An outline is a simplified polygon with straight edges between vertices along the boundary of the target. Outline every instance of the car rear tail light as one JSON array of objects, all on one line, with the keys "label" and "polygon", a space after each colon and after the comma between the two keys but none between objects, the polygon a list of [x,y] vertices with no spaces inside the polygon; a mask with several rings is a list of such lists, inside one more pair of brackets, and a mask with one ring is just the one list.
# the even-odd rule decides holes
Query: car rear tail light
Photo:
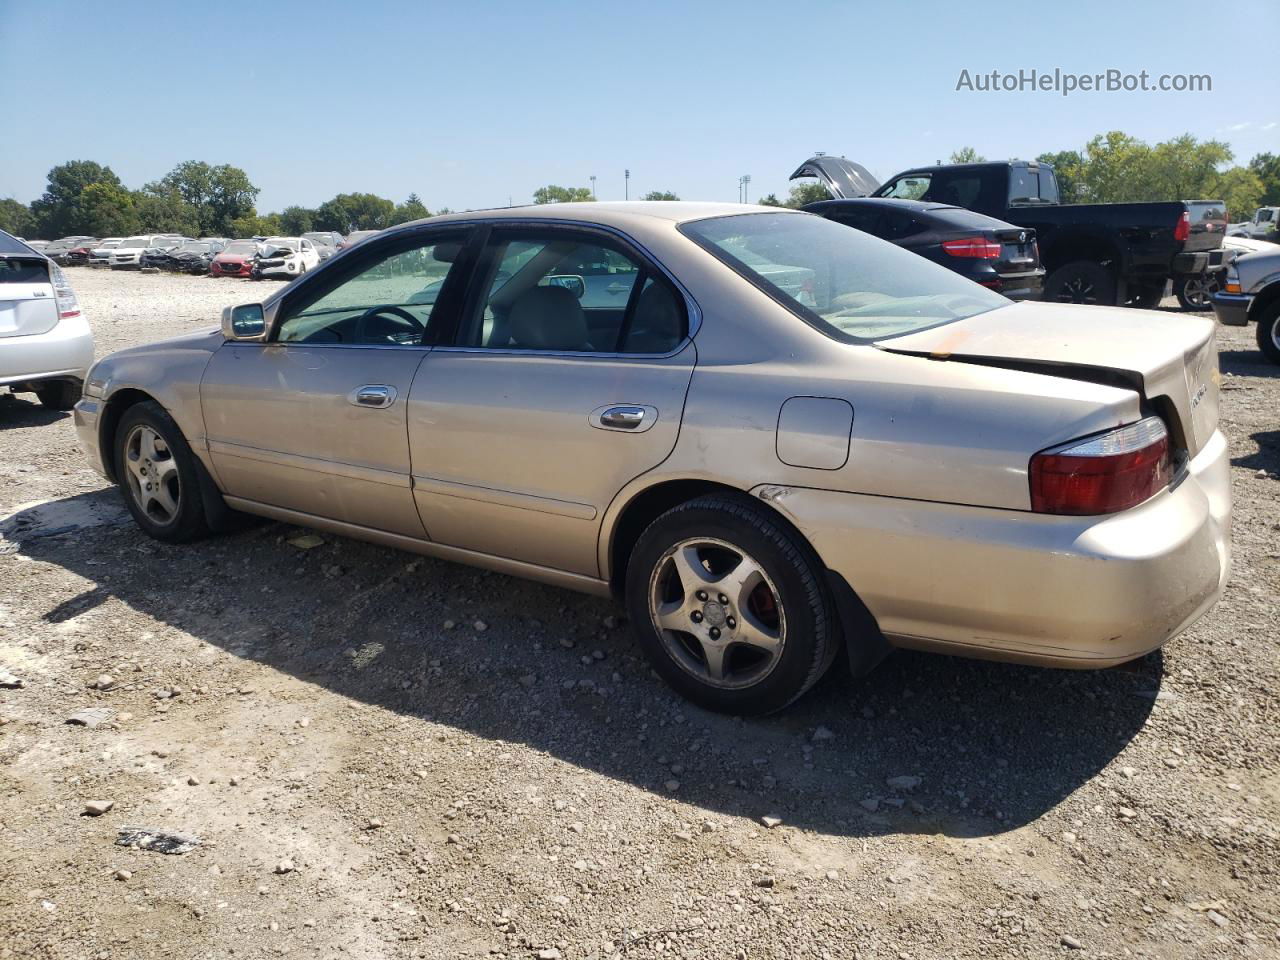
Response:
[{"label": "car rear tail light", "polygon": [[50,264],[53,289],[60,320],[76,317],[81,313],[77,298],[61,268],[55,264]]},{"label": "car rear tail light", "polygon": [[942,249],[951,256],[967,258],[994,259],[999,257],[1001,253],[1001,243],[982,236],[975,236],[942,242]]},{"label": "car rear tail light", "polygon": [[1184,210],[1182,213],[1174,232],[1174,238],[1176,242],[1183,243],[1188,239],[1190,231],[1190,223],[1189,212]]},{"label": "car rear tail light", "polygon": [[1143,502],[1168,486],[1172,473],[1167,429],[1159,417],[1149,417],[1106,433],[1036,454],[1032,457],[1029,470],[1032,508],[1035,512],[1068,515],[1094,515],[1118,512]]}]

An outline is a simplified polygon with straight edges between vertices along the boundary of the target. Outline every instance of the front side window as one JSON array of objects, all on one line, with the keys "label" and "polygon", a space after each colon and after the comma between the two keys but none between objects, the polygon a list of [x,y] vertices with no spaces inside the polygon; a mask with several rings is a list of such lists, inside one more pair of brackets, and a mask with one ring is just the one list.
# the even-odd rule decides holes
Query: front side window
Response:
[{"label": "front side window", "polygon": [[512,351],[530,350],[597,353],[668,353],[685,338],[685,310],[679,297],[666,280],[635,257],[607,241],[556,231],[494,231],[480,260],[480,289],[484,292],[462,325],[461,345]]},{"label": "front side window", "polygon": [[680,231],[826,335],[849,343],[902,335],[979,314],[1008,304],[1009,300],[903,248],[815,216],[780,213],[761,213],[712,218],[684,223]]},{"label": "front side window", "polygon": [[422,342],[438,299],[462,249],[464,236],[456,235],[360,260],[338,276],[336,283],[306,292],[295,302],[288,302],[283,312],[276,339],[281,342],[315,344],[415,346]]}]

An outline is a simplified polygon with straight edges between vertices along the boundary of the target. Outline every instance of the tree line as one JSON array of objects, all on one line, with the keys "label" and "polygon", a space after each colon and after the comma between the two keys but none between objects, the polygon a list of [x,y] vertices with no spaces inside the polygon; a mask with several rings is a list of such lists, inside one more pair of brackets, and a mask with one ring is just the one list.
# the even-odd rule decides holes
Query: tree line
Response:
[{"label": "tree line", "polygon": [[[1212,199],[1224,201],[1232,222],[1250,218],[1258,206],[1280,205],[1280,154],[1258,153],[1245,165],[1233,165],[1234,155],[1228,144],[1215,140],[1201,141],[1188,133],[1153,145],[1117,130],[1093,137],[1083,149],[1041,153],[1035,159],[1054,166],[1063,203],[1105,203]],[[766,205],[797,207],[830,197],[821,183],[805,182],[793,186],[785,202],[771,194],[759,201]],[[962,147],[949,157],[951,163],[981,162],[985,160],[973,147]]]},{"label": "tree line", "polygon": [[[313,231],[335,231],[345,235],[357,230],[376,230],[432,215],[415,192],[400,204],[372,193],[342,193],[314,208],[294,205],[273,213],[259,214],[254,204],[260,191],[241,168],[198,161],[181,162],[162,178],[136,190],[128,189],[110,167],[94,161],[78,160],[57,165],[48,172],[46,192],[28,205],[11,198],[0,199],[0,228],[19,237],[51,239],[76,235],[99,237],[154,233],[172,233],[190,236],[242,237],[280,235],[294,236]],[[589,188],[549,185],[534,191],[534,203],[594,200]],[[678,200],[674,193],[655,190],[644,197],[651,200]],[[451,212],[445,207],[436,214]]]},{"label": "tree line", "polygon": [[[78,159],[51,168],[44,194],[27,205],[13,199],[0,199],[0,229],[19,236],[50,239],[71,235],[102,237],[147,233],[175,233],[190,236],[298,235],[305,232],[379,229],[432,215],[416,193],[399,203],[372,193],[343,193],[315,207],[289,206],[278,212],[259,214],[255,206],[259,191],[242,168],[190,160],[179,164],[162,178],[133,191],[124,185],[108,165]],[[1260,205],[1280,205],[1280,155],[1261,152],[1244,165],[1236,165],[1229,145],[1216,140],[1200,141],[1189,133],[1152,145],[1117,130],[1093,137],[1082,150],[1041,153],[1036,159],[1054,165],[1064,203],[1210,199],[1224,200],[1231,220],[1248,219]],[[797,207],[829,197],[822,184],[803,182],[792,186],[786,201],[771,193],[759,200],[762,205]],[[532,200],[537,204],[594,200],[591,188],[550,185],[535,190]],[[950,162],[975,162],[984,159],[970,146],[952,153]],[[647,200],[678,200],[676,193],[653,190],[641,198]]]},{"label": "tree line", "polygon": [[431,215],[419,197],[412,193],[402,204],[370,193],[340,194],[314,208],[291,206],[279,212],[259,214],[254,204],[260,191],[241,168],[225,164],[215,166],[199,160],[180,163],[164,177],[135,190],[127,188],[109,166],[93,161],[75,160],[51,168],[44,194],[27,205],[11,198],[0,200],[0,228],[17,236],[49,239],[72,235],[100,237],[150,233],[172,233],[190,236],[248,237],[258,235],[294,235],[314,231],[335,231],[345,234],[362,229],[379,229]]}]

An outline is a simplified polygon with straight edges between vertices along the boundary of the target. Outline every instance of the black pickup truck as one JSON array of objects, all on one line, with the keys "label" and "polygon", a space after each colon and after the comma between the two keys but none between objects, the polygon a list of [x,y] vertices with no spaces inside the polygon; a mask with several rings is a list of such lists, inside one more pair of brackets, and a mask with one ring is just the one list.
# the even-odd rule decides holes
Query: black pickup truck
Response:
[{"label": "black pickup truck", "polygon": [[1057,179],[1051,166],[1031,160],[929,166],[909,169],[880,184],[865,168],[842,157],[818,155],[803,163],[790,178],[817,177],[836,198],[867,196],[929,201],[962,207],[1036,231],[1042,263],[1048,272],[1044,285],[1044,299],[1066,302],[1152,307],[1158,304],[1169,279],[1184,306],[1190,306],[1189,292],[1211,286],[1217,273],[1226,268],[1222,243],[1227,223],[1223,201],[1151,202],[1104,204],[1060,204]]}]

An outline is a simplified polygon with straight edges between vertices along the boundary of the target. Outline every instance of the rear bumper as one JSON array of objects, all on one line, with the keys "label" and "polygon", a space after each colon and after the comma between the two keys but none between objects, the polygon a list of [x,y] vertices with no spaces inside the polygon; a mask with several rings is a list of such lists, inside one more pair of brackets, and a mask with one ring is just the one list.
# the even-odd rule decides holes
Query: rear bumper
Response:
[{"label": "rear bumper", "polygon": [[1248,312],[1253,298],[1248,295],[1227,294],[1220,291],[1214,293],[1212,297],[1213,309],[1218,320],[1225,325],[1238,326],[1246,326],[1248,322]]},{"label": "rear bumper", "polygon": [[1159,647],[1207,612],[1220,595],[1230,570],[1230,494],[1226,440],[1216,432],[1177,485],[1132,510],[1106,517],[1067,517],[794,488],[770,499],[809,539],[825,563],[850,582],[892,644],[960,655],[1061,667],[1100,668],[1128,661]]},{"label": "rear bumper", "polygon": [[1208,271],[1214,271],[1226,266],[1226,252],[1222,247],[1209,250],[1192,252],[1182,252],[1175,255],[1172,265],[1172,274],[1176,276],[1197,276]]},{"label": "rear bumper", "polygon": [[1033,271],[1017,274],[1002,274],[999,278],[999,284],[990,288],[1012,300],[1042,300],[1044,281],[1046,272],[1043,268]]},{"label": "rear bumper", "polygon": [[47,380],[72,378],[83,380],[94,358],[94,341],[86,319],[81,316],[59,321],[50,331],[41,334],[0,338],[0,384],[26,383]]}]

